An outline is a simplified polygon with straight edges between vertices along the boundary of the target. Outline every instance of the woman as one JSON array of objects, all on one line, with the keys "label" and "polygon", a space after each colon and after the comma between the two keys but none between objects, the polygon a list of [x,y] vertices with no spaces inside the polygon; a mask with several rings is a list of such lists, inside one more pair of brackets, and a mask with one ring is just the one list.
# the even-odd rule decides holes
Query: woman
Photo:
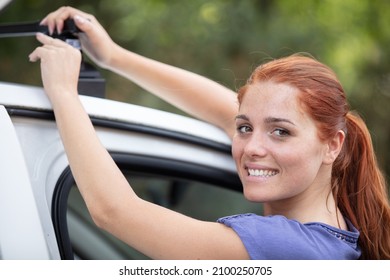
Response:
[{"label": "woman", "polygon": [[[232,139],[232,151],[243,186],[244,195],[248,200],[264,204],[264,216],[244,214],[221,218],[216,223],[199,221],[139,199],[96,136],[94,129],[77,96],[77,84],[81,55],[77,50],[58,40],[38,33],[37,38],[43,45],[30,54],[30,61],[40,60],[43,84],[52,105],[71,168],[80,191],[96,224],[145,254],[157,259],[390,259],[390,211],[384,179],[377,165],[368,131],[363,121],[349,110],[343,89],[332,71],[314,59],[297,55],[272,61],[257,68],[238,94],[238,106],[235,93],[217,83],[193,73],[151,60],[128,51],[115,44],[93,16],[69,7],[63,7],[50,14],[42,21],[52,31],[61,31],[65,19],[72,18],[84,33],[80,35],[84,51],[99,65],[126,77],[153,93],[193,115],[221,127]],[[107,181],[111,191],[106,191]],[[88,163],[95,162],[93,167]]]}]

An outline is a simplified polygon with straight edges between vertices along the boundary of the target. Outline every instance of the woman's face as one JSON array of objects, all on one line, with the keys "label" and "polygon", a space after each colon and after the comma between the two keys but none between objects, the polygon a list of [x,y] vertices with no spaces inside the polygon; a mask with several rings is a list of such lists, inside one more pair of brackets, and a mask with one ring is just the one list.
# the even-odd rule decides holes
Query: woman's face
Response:
[{"label": "woman's face", "polygon": [[323,164],[325,154],[328,146],[321,142],[317,135],[317,129],[313,120],[303,110],[298,101],[298,90],[287,84],[279,84],[271,82],[263,82],[249,87],[242,101],[236,121],[236,133],[233,139],[233,146],[232,151],[243,186],[245,196],[249,201],[264,202],[284,201],[294,198],[302,199],[330,184],[331,169]]}]

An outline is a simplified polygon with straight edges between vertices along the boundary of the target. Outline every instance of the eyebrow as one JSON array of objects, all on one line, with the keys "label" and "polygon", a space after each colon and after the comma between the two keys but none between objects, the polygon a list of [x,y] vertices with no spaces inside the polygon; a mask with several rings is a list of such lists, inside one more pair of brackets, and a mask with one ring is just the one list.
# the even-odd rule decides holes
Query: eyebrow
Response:
[{"label": "eyebrow", "polygon": [[[295,126],[295,124],[291,121],[289,119],[274,117],[268,117],[266,118],[265,118],[264,122],[268,124],[271,123],[276,123],[285,122],[291,124]],[[237,120],[238,119],[249,121],[250,121],[249,117],[245,116],[247,115],[241,114],[243,115],[237,115],[235,119]]]}]

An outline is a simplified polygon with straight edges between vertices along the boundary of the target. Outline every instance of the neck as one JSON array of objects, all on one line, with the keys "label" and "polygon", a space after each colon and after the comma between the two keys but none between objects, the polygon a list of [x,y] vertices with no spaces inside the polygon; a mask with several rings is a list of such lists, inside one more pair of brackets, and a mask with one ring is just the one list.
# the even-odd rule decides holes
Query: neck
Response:
[{"label": "neck", "polygon": [[270,202],[264,204],[264,215],[282,215],[289,219],[297,220],[301,223],[320,222],[342,229],[347,229],[344,219],[336,205],[335,200],[330,188],[326,188],[327,191],[318,192],[308,196],[308,195],[286,199],[282,201]]}]

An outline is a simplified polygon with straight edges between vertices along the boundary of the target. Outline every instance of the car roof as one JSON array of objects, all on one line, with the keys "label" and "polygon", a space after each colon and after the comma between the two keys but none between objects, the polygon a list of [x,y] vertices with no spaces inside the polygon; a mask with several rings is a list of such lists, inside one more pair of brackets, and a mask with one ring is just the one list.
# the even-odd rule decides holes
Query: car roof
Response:
[{"label": "car roof", "polygon": [[[137,124],[190,135],[227,145],[231,145],[231,140],[223,130],[205,122],[188,117],[151,108],[95,97],[80,95],[80,99],[89,116],[105,120],[115,121],[125,123]],[[49,100],[45,94],[43,88],[34,86],[3,82],[0,82],[0,104],[8,107],[33,110],[42,111],[52,111],[52,107]]]}]

